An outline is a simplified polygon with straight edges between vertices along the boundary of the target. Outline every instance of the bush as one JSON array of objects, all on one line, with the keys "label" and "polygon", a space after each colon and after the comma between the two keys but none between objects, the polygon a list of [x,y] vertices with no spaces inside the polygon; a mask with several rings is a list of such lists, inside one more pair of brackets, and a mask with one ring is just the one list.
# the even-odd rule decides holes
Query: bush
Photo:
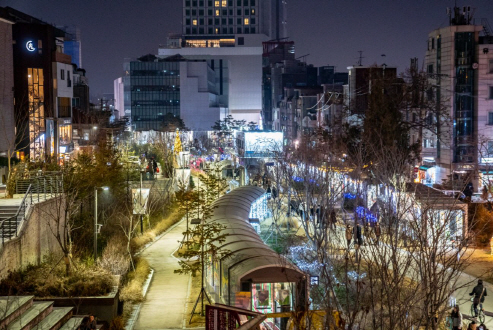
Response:
[{"label": "bush", "polygon": [[110,322],[109,329],[112,330],[121,330],[125,329],[125,324],[123,319],[121,316],[117,316]]},{"label": "bush", "polygon": [[102,253],[102,255],[99,261],[99,265],[103,268],[109,271],[114,275],[122,275],[126,274],[128,270],[130,265],[130,261],[126,246],[125,245],[125,240],[113,235],[109,240],[107,244]]},{"label": "bush", "polygon": [[126,302],[130,302],[134,303],[143,301],[142,289],[145,282],[151,270],[147,260],[138,257],[135,261],[136,266],[135,270],[128,273],[127,278],[127,283],[123,288],[120,293],[120,300]]},{"label": "bush", "polygon": [[79,262],[74,262],[75,266],[70,276],[65,276],[65,265],[61,263],[54,267],[49,263],[44,263],[39,266],[28,266],[25,270],[10,272],[8,276],[0,282],[0,295],[34,295],[37,297],[66,297],[89,296],[100,296],[105,295],[111,292],[113,288],[113,279],[110,273],[102,268],[89,266]]},{"label": "bush", "polygon": [[133,238],[131,242],[131,251],[134,252],[139,250],[147,244],[152,242],[156,237],[167,230],[172,226],[181,220],[183,213],[177,211],[173,211],[167,217],[163,219],[152,229],[147,231],[143,234]]}]

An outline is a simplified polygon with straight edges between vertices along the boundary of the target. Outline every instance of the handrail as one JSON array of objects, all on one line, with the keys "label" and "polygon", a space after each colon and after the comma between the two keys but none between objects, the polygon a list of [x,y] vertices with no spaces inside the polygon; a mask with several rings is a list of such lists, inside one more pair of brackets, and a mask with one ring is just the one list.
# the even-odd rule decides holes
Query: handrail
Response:
[{"label": "handrail", "polygon": [[[2,245],[4,244],[6,236],[9,239],[13,237],[18,235],[18,226],[20,222],[26,218],[26,213],[32,203],[32,185],[30,184],[15,215],[9,218],[5,219],[0,222],[0,234],[2,237]],[[19,221],[19,216],[22,218]],[[15,230],[15,233],[12,232]]]}]

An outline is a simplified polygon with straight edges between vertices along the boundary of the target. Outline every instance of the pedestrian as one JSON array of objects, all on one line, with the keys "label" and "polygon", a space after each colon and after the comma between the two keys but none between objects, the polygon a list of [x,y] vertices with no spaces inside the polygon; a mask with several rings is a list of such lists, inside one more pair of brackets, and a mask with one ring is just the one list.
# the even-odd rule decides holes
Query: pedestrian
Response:
[{"label": "pedestrian", "polygon": [[362,240],[362,229],[359,223],[357,224],[356,225],[354,229],[355,231],[354,235],[355,237],[355,244],[358,244],[360,247],[363,243]]},{"label": "pedestrian", "polygon": [[477,325],[475,321],[471,321],[473,322],[469,323],[467,330],[477,330]]},{"label": "pedestrian", "polygon": [[89,317],[84,317],[79,328],[81,330],[90,330],[97,329],[97,324],[95,318],[93,314],[90,314]]},{"label": "pedestrian", "polygon": [[463,317],[458,305],[455,305],[451,312],[452,326],[452,330],[460,330],[462,329]]},{"label": "pedestrian", "polygon": [[332,211],[330,213],[330,220],[331,228],[335,230],[336,228],[337,219],[336,217],[336,213],[334,209],[332,209]]},{"label": "pedestrian", "polygon": [[364,231],[365,243],[367,244],[369,243],[370,233],[370,229],[369,222],[366,222],[364,227]]},{"label": "pedestrian", "polygon": [[350,248],[352,237],[353,239],[353,235],[350,225],[347,225],[346,230],[345,236],[346,235],[348,249]]},{"label": "pedestrian", "polygon": [[157,171],[158,166],[156,160],[155,161],[154,157],[152,158],[153,172],[156,173]]},{"label": "pedestrian", "polygon": [[379,241],[381,234],[381,229],[379,223],[377,223],[374,229],[375,235],[375,242],[378,246],[379,243]]},{"label": "pedestrian", "polygon": [[488,329],[484,323],[481,323],[478,327],[477,329],[480,330],[488,330]]}]

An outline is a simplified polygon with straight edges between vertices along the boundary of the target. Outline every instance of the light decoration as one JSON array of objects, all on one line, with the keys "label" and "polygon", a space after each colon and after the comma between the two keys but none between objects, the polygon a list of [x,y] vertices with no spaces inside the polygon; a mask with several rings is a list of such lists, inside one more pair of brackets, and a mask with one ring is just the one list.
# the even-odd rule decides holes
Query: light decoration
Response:
[{"label": "light decoration", "polygon": [[344,196],[345,199],[355,199],[356,197],[356,195],[354,194],[349,193],[345,193]]},{"label": "light decoration", "polygon": [[261,221],[265,218],[268,211],[267,204],[267,194],[263,194],[263,195],[256,200],[255,200],[250,209],[249,218],[252,219],[259,219],[259,221]]},{"label": "light decoration", "polygon": [[357,206],[359,207],[356,207],[356,212],[357,216],[361,219],[366,219],[367,223],[368,222],[376,223],[378,219],[377,218],[377,217],[370,212],[370,211],[365,208],[361,206]]}]

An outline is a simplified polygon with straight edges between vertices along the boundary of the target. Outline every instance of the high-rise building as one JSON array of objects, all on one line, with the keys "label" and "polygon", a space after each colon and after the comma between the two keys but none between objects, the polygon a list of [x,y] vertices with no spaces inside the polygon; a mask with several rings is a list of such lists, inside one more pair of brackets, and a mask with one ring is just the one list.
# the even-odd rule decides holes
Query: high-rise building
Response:
[{"label": "high-rise building", "polygon": [[436,102],[435,113],[432,119],[435,127],[436,135],[423,138],[422,156],[433,169],[433,183],[441,183],[449,178],[464,182],[471,182],[476,191],[486,184],[492,183],[493,177],[490,173],[493,163],[493,40],[487,19],[473,20],[471,7],[455,8],[449,11],[449,26],[432,31],[428,36],[428,42],[425,60],[425,68],[432,88],[427,93],[428,100]]},{"label": "high-rise building", "polygon": [[183,0],[183,25],[182,29],[184,45],[192,47],[215,47],[234,45],[236,35],[262,34],[266,36],[270,39],[280,39],[286,37],[286,33],[285,8],[284,10],[285,1],[280,0]]},{"label": "high-rise building", "polygon": [[179,55],[191,60],[205,60],[219,68],[221,75],[218,79],[221,86],[217,96],[221,107],[226,109],[225,115],[230,114],[235,118],[261,123],[262,97],[262,41],[286,38],[285,1],[281,0],[228,0],[224,1],[198,0],[183,0],[183,17],[182,36],[172,36],[168,41],[168,47],[159,47],[159,56],[165,57]]}]

